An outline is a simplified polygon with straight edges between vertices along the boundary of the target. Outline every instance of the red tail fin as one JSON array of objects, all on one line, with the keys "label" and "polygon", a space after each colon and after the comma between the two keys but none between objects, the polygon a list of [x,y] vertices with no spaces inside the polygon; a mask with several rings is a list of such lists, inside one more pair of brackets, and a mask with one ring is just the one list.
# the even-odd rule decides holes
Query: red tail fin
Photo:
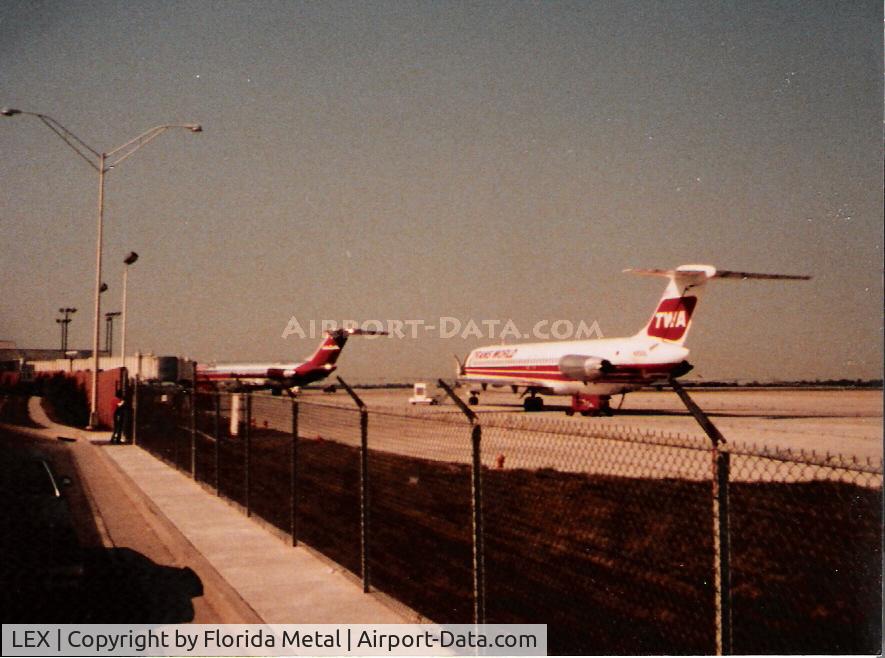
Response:
[{"label": "red tail fin", "polygon": [[679,341],[688,330],[693,312],[698,300],[697,296],[682,296],[684,297],[665,298],[661,300],[646,329],[646,335],[664,340]]},{"label": "red tail fin", "polygon": [[304,365],[310,366],[314,368],[335,364],[347,340],[349,333],[337,330],[328,332],[323,342],[311,357]]},{"label": "red tail fin", "polygon": [[706,281],[714,275],[716,271],[714,267],[706,265],[684,265],[674,270],[629,270],[635,273],[645,275],[661,276],[669,279],[668,283],[655,311],[647,324],[637,335],[650,337],[682,345],[685,341],[690,328],[694,311],[705,286]]}]

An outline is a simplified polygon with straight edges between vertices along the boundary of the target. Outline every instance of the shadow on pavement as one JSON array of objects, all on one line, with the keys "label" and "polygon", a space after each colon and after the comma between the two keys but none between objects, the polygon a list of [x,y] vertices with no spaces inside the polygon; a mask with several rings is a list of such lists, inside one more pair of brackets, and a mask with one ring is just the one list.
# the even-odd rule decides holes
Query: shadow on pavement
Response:
[{"label": "shadow on pavement", "polygon": [[21,573],[7,580],[8,585],[3,589],[2,618],[4,623],[184,623],[194,620],[193,598],[203,594],[202,583],[194,570],[160,565],[134,550],[123,548],[93,548],[83,550],[83,574],[77,579],[47,587],[46,578],[33,573]]},{"label": "shadow on pavement", "polygon": [[35,439],[8,429],[0,429],[0,612],[3,623],[182,623],[194,620],[193,598],[203,594],[203,584],[193,569],[161,565],[131,548],[107,548],[103,546],[67,443]]}]

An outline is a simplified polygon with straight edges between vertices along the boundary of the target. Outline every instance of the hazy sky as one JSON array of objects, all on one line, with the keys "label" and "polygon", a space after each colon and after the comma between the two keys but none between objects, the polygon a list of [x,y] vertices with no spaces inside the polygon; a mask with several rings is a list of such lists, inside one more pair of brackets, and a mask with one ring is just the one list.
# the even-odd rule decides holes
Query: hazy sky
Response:
[{"label": "hazy sky", "polygon": [[[597,323],[605,337],[634,333],[649,318],[664,281],[623,275],[622,268],[709,263],[724,269],[813,274],[812,283],[718,281],[710,285],[687,343],[698,375],[708,378],[877,377],[882,373],[883,97],[882,2],[585,2],[319,2],[0,2],[0,104],[51,115],[98,150],[110,150],[158,123],[200,122],[205,132],[169,131],[107,174],[104,312],[119,309],[123,258],[132,249],[142,256],[130,272],[129,348],[210,360],[301,358],[319,341],[281,336],[293,315],[306,331],[311,319],[410,320],[437,327],[440,318],[512,321],[526,333],[540,320]],[[71,346],[91,348],[97,175],[37,119],[0,117],[0,337],[30,348],[58,346],[57,307],[79,307],[71,328]],[[452,374],[451,356],[497,340],[449,337],[422,329],[418,338],[353,340],[342,357],[340,373],[354,381]]]}]

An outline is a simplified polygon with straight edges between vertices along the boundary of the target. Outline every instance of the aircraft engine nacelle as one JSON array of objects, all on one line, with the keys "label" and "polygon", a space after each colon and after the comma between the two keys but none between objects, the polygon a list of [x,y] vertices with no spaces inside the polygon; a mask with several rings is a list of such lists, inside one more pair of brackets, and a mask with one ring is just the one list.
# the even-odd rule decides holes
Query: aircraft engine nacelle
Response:
[{"label": "aircraft engine nacelle", "polygon": [[267,370],[266,375],[268,379],[277,380],[283,380],[285,376],[283,369],[271,368]]},{"label": "aircraft engine nacelle", "polygon": [[582,355],[565,355],[559,360],[558,367],[561,373],[566,377],[573,380],[586,381],[594,380],[599,378],[606,373],[611,371],[612,365],[608,360],[590,356]]}]

